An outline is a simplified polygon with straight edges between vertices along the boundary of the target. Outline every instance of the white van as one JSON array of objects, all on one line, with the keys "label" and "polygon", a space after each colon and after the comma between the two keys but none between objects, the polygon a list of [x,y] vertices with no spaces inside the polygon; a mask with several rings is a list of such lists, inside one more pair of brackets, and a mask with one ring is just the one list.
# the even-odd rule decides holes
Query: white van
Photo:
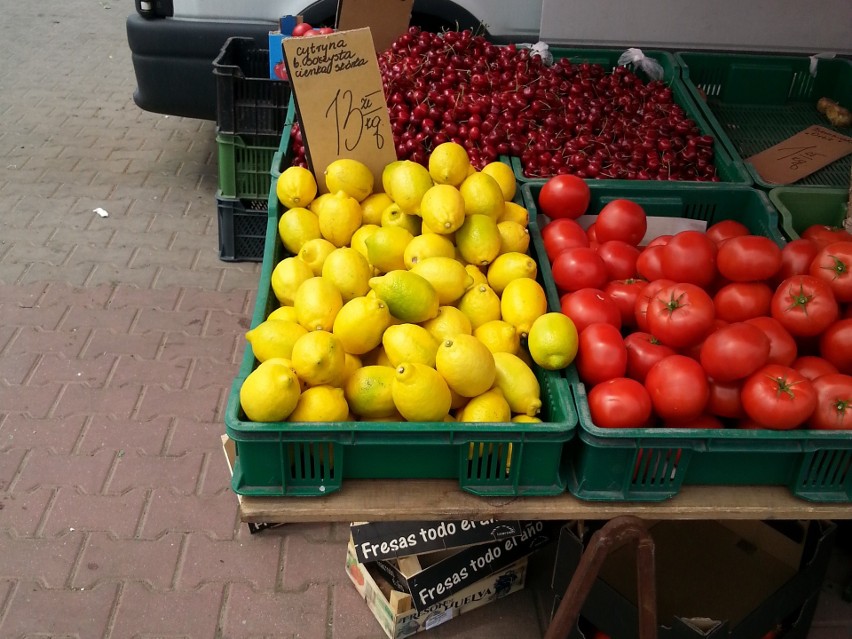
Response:
[{"label": "white van", "polygon": [[[275,29],[279,16],[300,15],[313,26],[334,26],[338,0],[245,0],[241,2],[230,0],[136,0],[136,11],[127,18],[127,36],[137,81],[134,102],[145,111],[210,120],[216,120],[216,95],[212,64],[227,38],[233,36],[254,37],[260,48],[266,48],[268,32]],[[496,42],[536,42],[540,29],[542,0],[515,2],[508,0],[414,0],[411,24],[433,31],[444,29],[479,29]]]}]

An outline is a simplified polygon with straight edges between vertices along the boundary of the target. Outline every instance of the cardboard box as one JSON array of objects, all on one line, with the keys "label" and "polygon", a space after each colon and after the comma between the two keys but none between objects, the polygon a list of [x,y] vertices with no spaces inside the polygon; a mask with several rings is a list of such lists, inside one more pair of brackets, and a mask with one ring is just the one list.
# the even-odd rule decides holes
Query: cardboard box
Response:
[{"label": "cardboard box", "polygon": [[[818,595],[827,568],[835,535],[835,526],[832,522],[688,521],[649,522],[649,531],[655,543],[658,629],[660,639],[753,639],[779,627],[795,626],[801,634],[784,634],[783,637],[806,636],[814,606],[808,603]],[[610,553],[581,611],[582,616],[613,639],[634,639],[638,634],[635,554],[632,543]],[[563,595],[580,560],[588,535],[581,535],[576,525],[565,525],[560,534],[552,584],[556,595]]]},{"label": "cardboard box", "polygon": [[358,562],[353,544],[349,543],[346,560],[346,571],[358,592],[363,597],[387,636],[391,639],[401,639],[435,627],[451,619],[504,597],[524,588],[528,559],[523,558],[505,567],[496,573],[477,581],[448,597],[436,602],[419,612],[413,609],[411,595],[394,590],[376,571],[375,565],[368,566]]},{"label": "cardboard box", "polygon": [[356,522],[351,524],[350,530],[358,560],[362,563],[410,555],[462,547],[498,541],[522,534],[522,522],[517,520],[505,521],[491,519],[486,521],[464,520],[438,521],[410,521]]},{"label": "cardboard box", "polygon": [[455,549],[378,561],[373,564],[396,589],[411,594],[413,607],[418,611],[426,610],[435,603],[504,568],[556,539],[559,529],[558,523],[542,521],[525,521],[521,534],[501,541]]}]

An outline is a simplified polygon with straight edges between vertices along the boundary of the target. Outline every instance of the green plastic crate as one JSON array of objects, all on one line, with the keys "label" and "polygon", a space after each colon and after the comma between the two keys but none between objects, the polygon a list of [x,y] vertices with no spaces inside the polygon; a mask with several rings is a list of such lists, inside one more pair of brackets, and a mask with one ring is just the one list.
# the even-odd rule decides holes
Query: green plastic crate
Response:
[{"label": "green plastic crate", "polygon": [[[764,180],[746,159],[778,143],[812,125],[819,124],[849,136],[851,130],[832,127],[826,118],[816,110],[816,102],[824,96],[852,109],[852,62],[846,59],[822,59],[818,61],[816,77],[810,76],[810,57],[692,52],[679,52],[675,56],[681,64],[684,84],[719,138],[736,160],[743,162],[755,184],[765,189],[781,186]],[[798,181],[797,185],[829,187],[848,187],[852,156],[847,156]],[[700,95],[699,88],[706,96],[706,100]]]},{"label": "green plastic crate", "polygon": [[[643,50],[644,54],[660,63],[664,71],[663,81],[671,87],[675,102],[683,108],[704,134],[715,135],[714,130],[694,101],[688,89],[681,79],[682,71],[681,63],[673,54],[663,51]],[[714,162],[721,182],[727,183],[751,185],[752,179],[740,160],[734,158],[727,148],[718,139],[714,144]],[[616,66],[623,49],[612,49],[556,48],[552,50],[555,59],[567,58],[576,63],[586,62],[612,68]],[[520,158],[512,157],[511,162],[518,182],[542,183],[547,178],[534,178],[525,176]],[[587,179],[588,183],[603,181],[612,184],[630,185],[643,182],[632,180],[607,180]],[[674,182],[689,187],[697,182]]]},{"label": "green plastic crate", "polygon": [[[239,387],[258,362],[247,344],[241,367],[232,387],[225,413],[226,433],[236,444],[236,458],[231,486],[238,494],[260,496],[323,496],[341,488],[344,479],[400,479],[404,478],[457,479],[462,489],[483,496],[553,495],[565,492],[567,447],[574,435],[577,416],[566,380],[557,372],[535,368],[542,390],[542,423],[510,423],[488,424],[429,422],[254,423],[246,421],[239,404]],[[287,255],[276,230],[280,210],[275,190],[271,187],[265,251],[252,326],[258,325],[279,305],[269,283],[274,266]]]},{"label": "green plastic crate", "polygon": [[791,187],[778,187],[769,191],[769,197],[781,216],[781,227],[788,239],[797,239],[803,231],[813,224],[842,227],[846,214],[849,196],[847,189],[838,189],[789,186]]},{"label": "green plastic crate", "polygon": [[286,124],[283,130],[279,141],[279,145],[272,159],[270,170],[273,183],[276,182],[281,173],[290,166],[292,159],[290,156],[290,143],[292,128],[297,121],[295,105],[295,101],[291,96],[288,107],[286,118]]},{"label": "green plastic crate", "polygon": [[219,188],[222,197],[229,198],[261,200],[267,198],[272,180],[270,170],[274,156],[279,146],[280,135],[235,135],[220,133],[216,137],[218,153]]},{"label": "green plastic crate", "polygon": [[[592,422],[584,384],[579,381],[574,366],[565,370],[579,415],[578,440],[571,448],[567,490],[578,498],[594,501],[661,501],[675,496],[683,485],[786,485],[797,497],[822,502],[852,502],[852,432],[797,430],[793,431],[681,429],[651,428],[609,429],[599,428]],[[648,214],[706,220],[708,225],[731,218],[746,224],[751,232],[770,237],[782,246],[785,241],[778,228],[778,216],[765,193],[748,187],[713,185],[698,185],[688,190],[659,182],[655,188],[623,188],[593,182],[589,214],[596,214],[607,202],[617,198],[632,199],[641,204]],[[555,305],[559,297],[548,262],[540,260],[550,307]],[[524,184],[522,189],[527,207],[533,217],[541,185]],[[540,254],[544,251],[537,229],[531,236]]]}]

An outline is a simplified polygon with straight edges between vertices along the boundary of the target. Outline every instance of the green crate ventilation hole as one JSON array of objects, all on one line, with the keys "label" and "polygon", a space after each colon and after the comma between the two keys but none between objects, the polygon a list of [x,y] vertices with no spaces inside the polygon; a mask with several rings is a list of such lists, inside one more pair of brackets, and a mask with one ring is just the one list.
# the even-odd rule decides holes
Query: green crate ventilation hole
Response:
[{"label": "green crate ventilation hole", "polygon": [[340,483],[341,473],[335,471],[343,462],[343,447],[336,450],[333,442],[292,442],[286,444],[287,452],[281,459],[287,460],[287,467],[283,469],[282,476],[287,478],[289,485],[314,487],[319,486],[337,487]]},{"label": "green crate ventilation hole", "polygon": [[246,256],[257,256],[262,257],[267,225],[267,217],[256,213],[265,213],[267,209],[266,201],[254,200],[247,200],[246,211],[254,212],[254,214],[243,214],[235,213],[234,225],[235,229],[235,250],[237,255]]},{"label": "green crate ventilation hole", "polygon": [[852,481],[852,450],[819,450],[809,455],[807,462],[802,464],[796,484],[796,492],[805,493],[809,490],[818,489],[833,489],[844,496],[846,492],[846,488]]},{"label": "green crate ventilation hole", "polygon": [[648,486],[676,489],[680,486],[684,477],[691,451],[680,448],[638,448],[633,460],[633,473],[629,484],[636,489]]}]

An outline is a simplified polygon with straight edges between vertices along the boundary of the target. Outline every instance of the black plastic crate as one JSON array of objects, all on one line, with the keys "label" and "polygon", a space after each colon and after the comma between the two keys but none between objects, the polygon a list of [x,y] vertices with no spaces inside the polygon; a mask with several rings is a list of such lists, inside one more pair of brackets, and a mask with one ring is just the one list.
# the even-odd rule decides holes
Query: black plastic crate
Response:
[{"label": "black plastic crate", "polygon": [[268,213],[268,200],[233,199],[217,196],[217,200],[220,259],[224,261],[255,261],[259,262],[263,260]]},{"label": "black plastic crate", "polygon": [[280,135],[285,125],[291,92],[289,82],[269,78],[269,50],[258,46],[253,38],[231,37],[226,40],[219,54],[213,62],[213,72],[216,77],[217,93],[217,123],[219,132],[227,134],[261,134]]}]

